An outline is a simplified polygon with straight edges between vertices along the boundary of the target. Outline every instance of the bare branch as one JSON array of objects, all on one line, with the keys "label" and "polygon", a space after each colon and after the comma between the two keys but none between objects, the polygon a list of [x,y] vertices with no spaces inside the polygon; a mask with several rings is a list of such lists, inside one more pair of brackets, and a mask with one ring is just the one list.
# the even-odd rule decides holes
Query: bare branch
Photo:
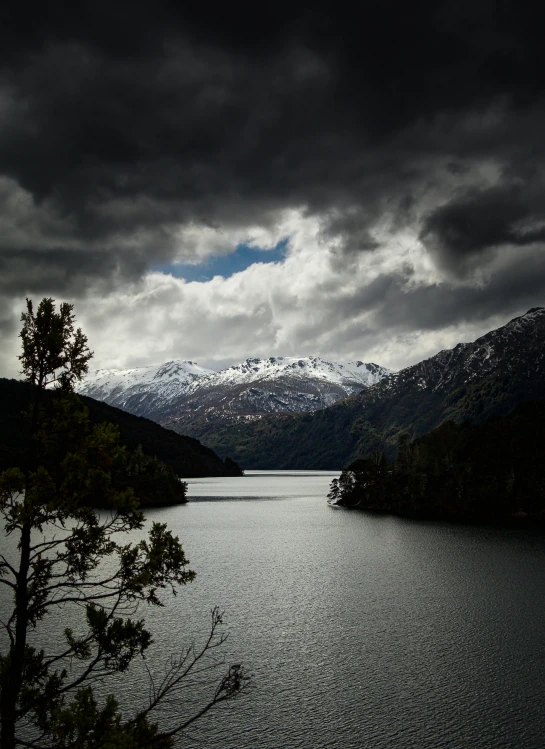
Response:
[{"label": "bare branch", "polygon": [[0,554],[0,569],[4,568],[8,569],[15,577],[17,574],[17,572],[13,566],[8,562],[3,554]]},{"label": "bare branch", "polygon": [[[45,541],[38,544],[33,544],[32,549],[35,553],[30,555],[30,562],[32,563],[36,558],[40,557],[46,552],[61,545],[64,545],[71,534],[67,534],[66,538],[60,539],[53,539],[49,541]],[[40,549],[40,551],[36,550]]]},{"label": "bare branch", "polygon": [[9,636],[11,645],[13,645],[14,641],[13,629],[11,627],[9,622],[7,623],[3,621],[5,620],[0,619],[0,625],[3,626]]}]

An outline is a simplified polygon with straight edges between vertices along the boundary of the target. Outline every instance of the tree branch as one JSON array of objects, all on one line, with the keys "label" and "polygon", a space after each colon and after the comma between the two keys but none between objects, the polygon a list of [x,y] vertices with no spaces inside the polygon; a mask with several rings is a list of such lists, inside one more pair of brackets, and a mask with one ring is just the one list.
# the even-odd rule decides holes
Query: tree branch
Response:
[{"label": "tree branch", "polygon": [[8,562],[3,554],[0,554],[0,569],[3,568],[7,568],[12,574],[15,578],[17,576],[17,572],[15,568]]}]

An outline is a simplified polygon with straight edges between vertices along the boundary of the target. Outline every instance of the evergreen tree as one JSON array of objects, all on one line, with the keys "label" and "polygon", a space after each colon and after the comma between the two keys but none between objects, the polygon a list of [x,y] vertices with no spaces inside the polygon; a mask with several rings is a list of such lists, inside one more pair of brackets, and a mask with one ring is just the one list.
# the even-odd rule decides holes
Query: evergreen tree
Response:
[{"label": "evergreen tree", "polygon": [[[80,329],[75,330],[72,306],[63,303],[57,313],[52,299],[43,299],[35,314],[30,300],[22,317],[22,371],[35,386],[35,397],[28,414],[28,450],[24,469],[14,468],[0,474],[0,510],[6,535],[15,541],[10,553],[0,554],[0,583],[12,594],[12,610],[0,621],[5,631],[6,650],[0,654],[0,749],[12,749],[16,746],[94,749],[103,748],[170,747],[176,734],[216,704],[236,696],[248,681],[240,665],[231,666],[199,711],[160,731],[152,716],[164,700],[172,700],[208,652],[223,642],[221,613],[214,611],[209,635],[201,651],[190,650],[172,662],[161,684],[153,685],[149,701],[134,717],[124,717],[111,694],[100,707],[93,691],[93,683],[126,671],[136,656],[144,655],[153,640],[142,619],[134,617],[140,602],[162,606],[161,591],[172,593],[195,578],[178,539],[163,524],[153,523],[146,540],[129,544],[125,535],[143,527],[144,517],[139,508],[139,491],[156,493],[174,480],[161,463],[138,452],[131,456],[119,443],[118,429],[107,423],[90,428],[87,412],[72,389],[85,373],[92,354]],[[29,638],[52,612],[72,606],[85,612],[78,630],[68,627],[59,635],[58,652],[51,653],[30,644]],[[50,398],[42,395],[50,384],[57,385]],[[108,506],[109,512],[97,514],[95,506]]]}]

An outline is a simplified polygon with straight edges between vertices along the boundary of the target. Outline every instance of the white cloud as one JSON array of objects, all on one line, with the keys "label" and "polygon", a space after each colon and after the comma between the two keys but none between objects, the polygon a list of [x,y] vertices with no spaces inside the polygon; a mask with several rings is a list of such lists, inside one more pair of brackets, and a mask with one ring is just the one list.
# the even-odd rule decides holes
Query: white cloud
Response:
[{"label": "white cloud", "polygon": [[[372,229],[380,248],[352,254],[346,262],[338,262],[339,247],[334,238],[325,237],[318,219],[293,210],[280,215],[273,227],[226,231],[227,245],[245,241],[273,248],[282,237],[289,237],[285,258],[281,262],[257,263],[227,278],[217,276],[206,282],[191,282],[152,271],[139,280],[115,288],[95,287],[95,292],[74,301],[77,318],[95,351],[92,368],[142,366],[178,358],[190,359],[215,370],[250,356],[317,355],[333,359],[364,359],[395,369],[412,364],[456,343],[472,339],[510,319],[513,307],[502,312],[494,309],[474,320],[459,321],[459,312],[435,323],[433,305],[456,305],[456,294],[472,294],[478,291],[477,282],[445,282],[421,246],[414,231],[397,230],[387,221]],[[194,239],[192,253],[216,252],[221,232],[196,227],[184,237]],[[3,375],[17,376],[17,340],[13,336],[3,348],[0,361]],[[6,320],[24,307],[24,299],[18,299],[3,311]],[[510,273],[508,264],[503,269],[498,258],[496,272]]]},{"label": "white cloud", "polygon": [[176,254],[173,262],[199,264],[211,257],[232,253],[238,245],[244,244],[265,251],[274,249],[279,243],[287,237],[288,226],[292,223],[294,211],[286,211],[279,214],[275,223],[271,227],[261,226],[237,226],[233,227],[219,226],[211,226],[204,224],[192,223],[177,230],[175,234]]}]

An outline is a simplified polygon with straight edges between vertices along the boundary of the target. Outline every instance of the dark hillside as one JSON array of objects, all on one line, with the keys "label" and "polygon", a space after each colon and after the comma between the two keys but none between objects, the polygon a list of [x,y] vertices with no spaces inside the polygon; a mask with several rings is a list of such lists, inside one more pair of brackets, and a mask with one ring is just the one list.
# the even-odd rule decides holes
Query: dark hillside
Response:
[{"label": "dark hillside", "polygon": [[326,409],[301,416],[269,416],[249,422],[241,422],[218,429],[209,429],[204,422],[198,436],[221,455],[229,454],[245,468],[294,469],[339,469],[359,457],[365,457],[378,448],[391,458],[395,454],[399,435],[406,431],[413,438],[423,435],[446,420],[480,422],[493,415],[507,414],[520,402],[545,397],[545,308],[537,308],[471,343],[459,344],[453,349],[442,351],[435,356],[391,375],[360,394],[339,402]]},{"label": "dark hillside", "polygon": [[[183,478],[214,476],[240,475],[240,469],[230,461],[223,461],[209,448],[204,446],[196,439],[179,435],[147,419],[134,416],[124,411],[87,397],[80,397],[89,410],[91,424],[110,422],[119,426],[121,442],[133,451],[140,444],[144,453],[158,458],[171,466],[177,475]],[[20,458],[25,448],[25,422],[20,413],[28,407],[32,385],[24,382],[0,378],[0,471],[19,464]]]},{"label": "dark hillside", "polygon": [[496,416],[478,424],[445,422],[429,433],[411,442],[407,434],[401,437],[397,457],[389,463],[384,455],[376,452],[368,458],[355,460],[332,485],[329,497],[336,503],[343,506],[420,517],[454,519],[484,522],[510,521],[534,525],[545,525],[545,400],[521,403],[507,416]]}]

